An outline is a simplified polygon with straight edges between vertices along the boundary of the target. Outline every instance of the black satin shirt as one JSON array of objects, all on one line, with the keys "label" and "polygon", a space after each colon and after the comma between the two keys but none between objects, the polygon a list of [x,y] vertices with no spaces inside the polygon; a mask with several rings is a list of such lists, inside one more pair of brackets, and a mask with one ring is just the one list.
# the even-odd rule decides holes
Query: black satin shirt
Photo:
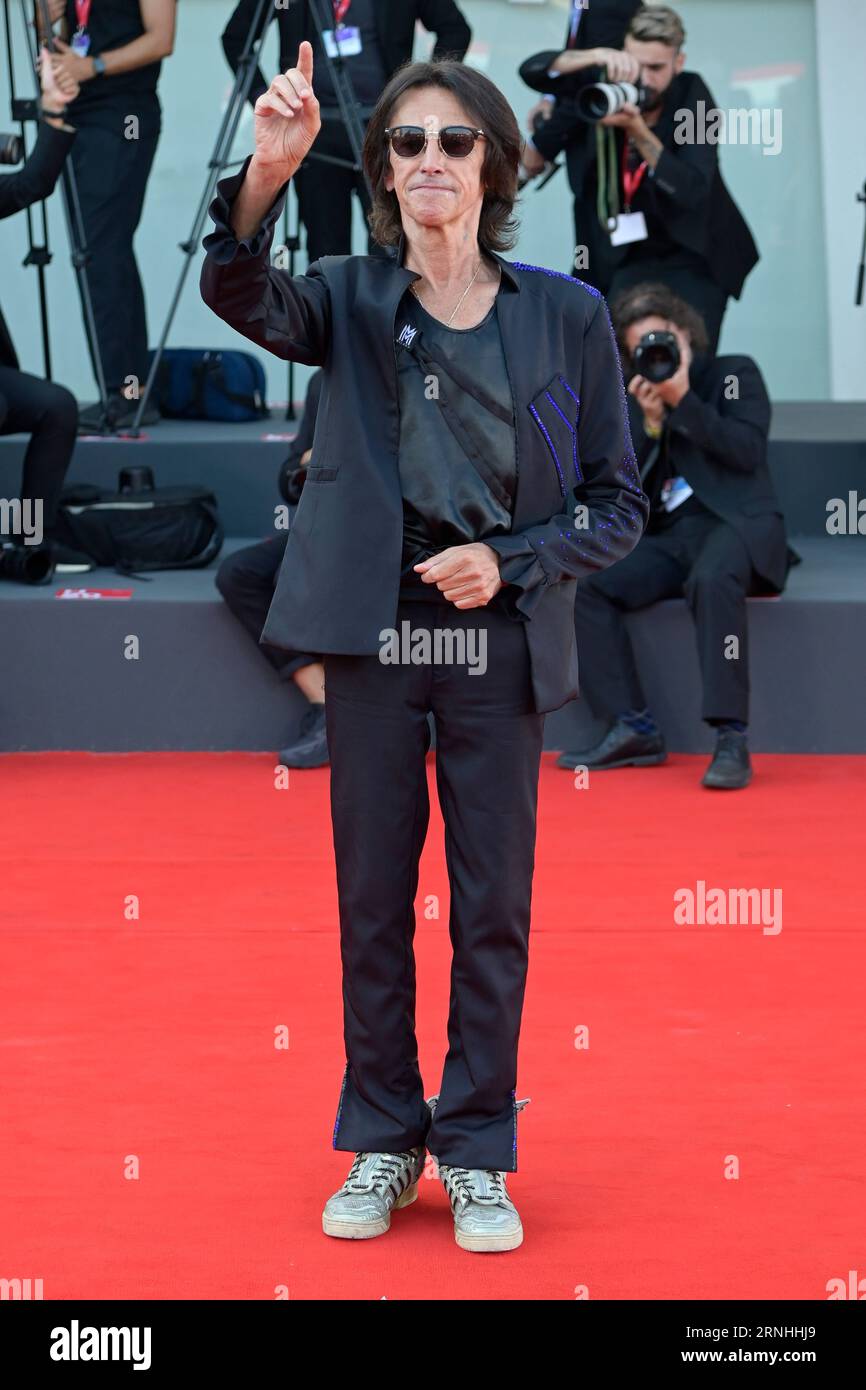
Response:
[{"label": "black satin shirt", "polygon": [[512,397],[497,315],[497,300],[481,324],[467,330],[451,329],[428,313],[411,291],[401,301],[395,321],[400,417],[399,463],[404,521],[400,597],[441,601],[441,592],[433,584],[424,584],[411,566],[446,548],[510,533],[516,478],[515,428]]}]

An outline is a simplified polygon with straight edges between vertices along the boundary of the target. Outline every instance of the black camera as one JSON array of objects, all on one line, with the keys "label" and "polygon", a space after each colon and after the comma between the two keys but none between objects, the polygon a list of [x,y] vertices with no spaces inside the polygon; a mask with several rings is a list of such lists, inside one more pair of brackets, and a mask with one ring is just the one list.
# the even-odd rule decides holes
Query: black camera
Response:
[{"label": "black camera", "polygon": [[671,331],[651,331],[642,336],[632,356],[634,375],[642,375],[646,380],[657,384],[667,380],[675,375],[680,365],[681,359],[677,337]]},{"label": "black camera", "polygon": [[601,82],[587,85],[581,88],[577,96],[577,113],[586,122],[595,123],[622,110],[626,103],[632,103],[641,111],[646,109],[649,94],[645,87],[628,82]]},{"label": "black camera", "polygon": [[0,132],[0,165],[12,165],[20,163],[24,154],[23,142],[19,134]]}]

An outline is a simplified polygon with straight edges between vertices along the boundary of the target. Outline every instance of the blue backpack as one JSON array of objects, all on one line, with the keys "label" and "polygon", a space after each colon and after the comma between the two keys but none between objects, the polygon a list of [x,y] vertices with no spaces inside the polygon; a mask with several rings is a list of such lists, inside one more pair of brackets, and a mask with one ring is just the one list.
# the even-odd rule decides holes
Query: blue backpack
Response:
[{"label": "blue backpack", "polygon": [[[243,351],[176,348],[164,350],[154,385],[154,392],[162,414],[168,418],[239,422],[268,418],[270,413],[265,401],[266,383],[264,368],[256,357]],[[151,351],[148,363],[149,369],[155,354]]]}]

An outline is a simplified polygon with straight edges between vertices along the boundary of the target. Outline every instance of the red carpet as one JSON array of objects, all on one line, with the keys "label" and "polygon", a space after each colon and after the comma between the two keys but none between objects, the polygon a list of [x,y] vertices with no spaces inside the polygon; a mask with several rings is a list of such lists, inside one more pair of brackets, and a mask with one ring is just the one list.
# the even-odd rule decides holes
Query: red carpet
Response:
[{"label": "red carpet", "polygon": [[[0,1278],[42,1278],[45,1298],[272,1299],[283,1284],[292,1299],[571,1299],[582,1285],[593,1299],[825,1299],[827,1280],[866,1273],[866,1120],[863,1106],[866,759],[758,756],[752,788],[728,796],[699,789],[705,759],[677,757],[664,768],[599,774],[582,791],[544,755],[534,921],[517,1094],[533,1098],[518,1118],[519,1171],[508,1180],[527,1235],[513,1254],[474,1256],[457,1249],[442,1185],[425,1180],[417,1204],[395,1215],[389,1235],[366,1243],[338,1242],[320,1233],[321,1205],[346,1175],[351,1156],[329,1148],[343,1066],[338,939],[326,772],[293,773],[289,790],[274,789],[273,759],[262,755],[43,755],[0,757],[4,807],[0,1028],[2,1103]],[[441,920],[418,922],[419,1044],[428,1095],[439,1089],[448,993],[447,882],[435,809],[418,896],[440,895]],[[782,889],[783,928],[773,936],[757,925],[675,925],[674,892],[703,880],[710,887]],[[139,920],[125,919],[125,900],[139,898]],[[273,1047],[279,1026],[289,1028],[289,1050]],[[579,1027],[589,1029],[589,1050],[573,1046]],[[141,1164],[137,1181],[124,1176],[131,1155]],[[724,1176],[735,1155],[740,1178]]]}]

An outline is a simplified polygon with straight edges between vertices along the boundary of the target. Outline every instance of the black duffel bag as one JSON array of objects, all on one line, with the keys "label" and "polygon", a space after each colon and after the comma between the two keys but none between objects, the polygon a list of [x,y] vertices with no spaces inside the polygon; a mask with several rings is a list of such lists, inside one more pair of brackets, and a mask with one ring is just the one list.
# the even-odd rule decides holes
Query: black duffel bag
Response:
[{"label": "black duffel bag", "polygon": [[90,484],[69,484],[62,491],[57,520],[56,539],[62,544],[86,554],[96,565],[112,567],[123,573],[204,567],[219,554],[224,537],[216,499],[210,491],[192,484],[156,488],[150,467],[123,468],[116,493]]}]

